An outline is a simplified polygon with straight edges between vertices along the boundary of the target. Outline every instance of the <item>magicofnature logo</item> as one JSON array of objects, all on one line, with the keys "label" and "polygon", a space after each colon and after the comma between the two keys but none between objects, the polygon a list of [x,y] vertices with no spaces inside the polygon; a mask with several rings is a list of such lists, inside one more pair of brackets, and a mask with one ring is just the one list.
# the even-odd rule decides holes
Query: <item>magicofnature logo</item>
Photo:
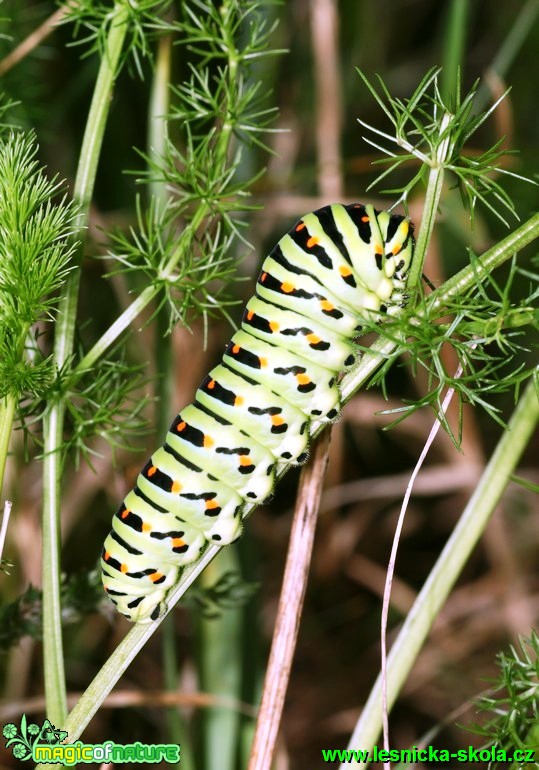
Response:
[{"label": "magicofnature logo", "polygon": [[22,761],[31,759],[35,762],[42,763],[62,764],[66,766],[76,766],[80,763],[97,763],[110,762],[121,765],[129,763],[150,764],[168,763],[177,764],[180,760],[180,746],[176,744],[145,744],[138,741],[128,744],[118,744],[113,741],[108,740],[101,744],[86,744],[79,740],[72,743],[62,743],[68,736],[68,731],[57,729],[47,718],[41,727],[35,723],[28,723],[27,717],[23,713],[19,727],[14,723],[5,724],[2,731],[6,742],[6,748],[10,748],[15,758]]},{"label": "magicofnature logo", "polygon": [[56,729],[47,718],[41,727],[35,723],[28,724],[27,716],[24,713],[21,718],[19,727],[14,723],[9,723],[5,724],[2,731],[3,735],[6,740],[6,748],[11,748],[14,757],[22,761],[32,759],[33,757],[33,748],[35,744],[46,744],[50,746],[56,745],[62,742],[69,734],[65,731]]}]

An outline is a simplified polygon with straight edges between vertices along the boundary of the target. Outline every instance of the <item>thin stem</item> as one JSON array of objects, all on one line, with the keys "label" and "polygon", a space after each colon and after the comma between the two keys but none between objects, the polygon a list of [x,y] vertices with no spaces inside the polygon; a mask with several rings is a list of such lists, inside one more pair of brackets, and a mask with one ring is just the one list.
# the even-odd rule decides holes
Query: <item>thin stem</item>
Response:
[{"label": "thin stem", "polygon": [[[142,312],[157,296],[162,288],[160,284],[151,284],[145,288],[137,298],[116,320],[81,360],[74,370],[71,382],[73,383],[87,371],[91,370],[108,349],[116,342]],[[165,282],[172,277],[178,263],[191,247],[194,235],[204,220],[211,212],[209,204],[201,203],[194,214],[189,224],[181,234],[178,245],[160,275],[161,281]]]},{"label": "thin stem", "polygon": [[[75,370],[74,374],[79,376],[93,367],[102,356],[127,329],[137,317],[155,298],[161,289],[161,284],[152,284],[143,291],[95,344],[79,363]],[[189,224],[182,233],[177,247],[161,272],[160,277],[162,282],[169,280],[173,275],[177,265],[191,245],[193,237],[208,215],[213,212],[209,204],[201,201]],[[223,122],[217,143],[216,154],[217,163],[224,169],[227,165],[230,148],[233,137],[233,115],[228,104],[224,109]],[[228,48],[228,77],[230,93],[234,94],[238,87],[237,73],[239,60],[233,39],[229,37],[225,41]],[[229,10],[230,3],[224,3],[222,13],[225,18]]]},{"label": "thin stem", "polygon": [[2,492],[5,469],[6,465],[10,439],[14,417],[16,402],[14,395],[8,395],[0,401],[0,503],[2,498]]},{"label": "thin stem", "polygon": [[[152,82],[150,101],[148,127],[148,157],[158,162],[165,154],[168,132],[167,116],[170,106],[170,80],[172,41],[172,35],[165,35],[159,39],[157,53],[155,70]],[[167,190],[166,183],[160,180],[153,180],[150,184],[150,195],[164,205],[169,197]]]},{"label": "thin stem", "polygon": [[[148,157],[156,161],[164,155],[168,132],[167,115],[169,111],[169,103],[172,38],[169,34],[159,38],[156,62],[151,88],[148,127]],[[156,433],[160,437],[165,435],[172,410],[173,372],[172,338],[167,334],[169,326],[167,307],[162,307],[157,313],[155,333],[155,365],[158,376],[156,382]],[[174,616],[170,614],[163,625],[162,636],[163,685],[166,692],[176,692],[178,688],[178,662]],[[193,765],[187,749],[187,733],[182,715],[177,706],[172,705],[166,709],[167,742],[180,744],[182,749],[181,768],[188,770]],[[157,180],[150,183],[150,194],[155,201],[157,207],[165,207],[169,196],[164,181]]]},{"label": "thin stem", "polygon": [[[419,283],[422,273],[428,246],[430,242],[436,219],[444,178],[444,168],[447,160],[451,155],[453,143],[448,131],[447,136],[441,140],[437,150],[435,161],[430,167],[424,203],[423,214],[419,231],[417,238],[414,255],[407,283],[408,288],[412,288]],[[442,136],[450,124],[453,116],[446,112],[442,118],[440,125],[440,132]]]},{"label": "thin stem", "polygon": [[469,10],[469,0],[452,0],[447,21],[444,47],[443,64],[441,75],[441,93],[444,104],[449,105],[455,101],[456,90],[458,86],[459,74],[459,69],[462,65],[466,39],[466,28]]},{"label": "thin stem", "polygon": [[[388,657],[388,700],[389,708],[394,703],[412,667],[433,623],[483,532],[501,497],[539,420],[539,402],[532,379],[528,384],[481,478],[458,523],[435,564],[404,623]],[[381,677],[379,676],[371,692],[349,742],[349,748],[370,748],[376,743],[381,727]],[[342,770],[351,767],[364,767],[361,763],[355,762],[341,765]]]},{"label": "thin stem", "polygon": [[[60,484],[62,469],[62,449],[65,408],[64,403],[60,400],[51,405],[43,420],[45,458],[43,472],[43,638],[46,700],[48,717],[55,724],[64,724],[67,712],[61,622],[60,575]],[[98,75],[84,135],[74,189],[74,197],[80,207],[75,223],[76,237],[80,242],[74,259],[77,266],[70,274],[60,299],[54,349],[54,360],[58,370],[63,369],[72,355],[80,277],[80,264],[90,204],[93,193],[96,172],[115,79],[117,74],[121,52],[127,29],[128,11],[125,2],[117,2],[111,15],[109,32]]]},{"label": "thin stem", "polygon": [[328,458],[328,450],[331,434],[327,430],[314,444],[310,464],[303,469],[300,484],[302,495],[298,499],[295,510],[277,616],[277,620],[264,685],[262,699],[258,716],[248,770],[269,770],[272,764],[279,727],[281,720],[299,628],[308,578],[316,525]]},{"label": "thin stem", "polygon": [[[111,99],[128,24],[129,13],[124,0],[116,3],[111,15],[109,33],[98,74],[84,134],[75,182],[73,196],[79,207],[78,214],[75,220],[76,238],[79,243],[74,259],[79,268],[83,253],[85,229],[87,225],[90,206],[106,123],[110,109]],[[72,354],[80,278],[80,268],[71,271],[64,287],[59,305],[58,321],[55,334],[55,361],[61,368]]]}]

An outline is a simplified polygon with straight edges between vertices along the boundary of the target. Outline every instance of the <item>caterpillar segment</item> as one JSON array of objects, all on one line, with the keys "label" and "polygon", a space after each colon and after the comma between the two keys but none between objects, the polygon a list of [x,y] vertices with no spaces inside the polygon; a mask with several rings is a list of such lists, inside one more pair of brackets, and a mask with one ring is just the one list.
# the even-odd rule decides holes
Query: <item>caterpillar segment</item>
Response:
[{"label": "caterpillar segment", "polygon": [[329,422],[338,418],[341,402],[339,383],[340,375],[357,361],[358,353],[355,340],[366,320],[382,320],[385,315],[396,313],[405,301],[406,279],[413,253],[413,227],[407,218],[375,210],[372,206],[331,204],[305,216],[282,238],[263,262],[253,298],[247,304],[240,328],[226,347],[222,360],[201,383],[192,402],[173,421],[162,447],[155,451],[115,515],[102,553],[103,587],[119,611],[133,622],[149,623],[165,613],[167,594],[178,580],[183,567],[198,560],[208,542],[227,544],[240,537],[245,504],[261,502],[271,494],[279,464],[301,464],[308,456],[311,420]]},{"label": "caterpillar segment", "polygon": [[255,295],[247,304],[243,320],[242,327],[256,338],[282,347],[302,358],[336,372],[346,369],[354,364],[356,349],[352,341],[336,333],[332,333],[319,322],[306,318],[298,312],[282,308]]},{"label": "caterpillar segment", "polygon": [[221,363],[212,370],[202,383],[196,394],[197,402],[234,424],[241,425],[241,429],[249,436],[264,435],[265,444],[277,462],[289,462],[300,463],[305,459],[309,441],[308,422],[303,412],[281,397],[254,380],[249,380]]}]

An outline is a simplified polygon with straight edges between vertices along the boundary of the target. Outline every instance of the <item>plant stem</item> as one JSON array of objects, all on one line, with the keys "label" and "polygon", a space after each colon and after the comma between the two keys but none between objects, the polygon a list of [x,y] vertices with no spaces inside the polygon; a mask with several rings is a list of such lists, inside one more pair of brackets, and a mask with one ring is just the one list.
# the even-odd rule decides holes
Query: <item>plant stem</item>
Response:
[{"label": "plant stem", "polygon": [[[60,484],[62,468],[62,449],[65,408],[64,402],[60,399],[50,405],[43,422],[44,442],[43,497],[43,633],[45,692],[48,718],[56,725],[65,724],[67,710],[61,625],[60,570]],[[93,193],[96,172],[115,79],[118,71],[120,56],[127,29],[128,11],[126,2],[116,2],[109,21],[110,26],[89,112],[79,160],[74,190],[74,199],[79,203],[79,211],[75,222],[76,234],[79,244],[74,258],[75,265],[64,286],[60,301],[54,348],[54,361],[59,372],[66,367],[73,350],[81,261],[90,203]]]},{"label": "plant stem", "polygon": [[454,103],[459,80],[459,69],[462,64],[466,38],[466,27],[469,10],[469,0],[452,0],[448,16],[447,27],[444,43],[443,65],[441,75],[441,92],[443,101],[447,105]]},{"label": "plant stem", "polygon": [[[147,152],[150,159],[158,161],[165,153],[168,131],[167,115],[169,111],[169,96],[172,44],[171,34],[159,38],[155,70],[153,76],[149,110]],[[155,332],[156,404],[155,426],[158,438],[165,435],[172,411],[173,373],[172,336],[168,334],[169,326],[168,310],[165,305],[157,312]],[[178,688],[178,662],[174,616],[170,614],[166,619],[162,628],[162,640],[163,683],[165,691],[176,692]],[[166,709],[167,741],[181,745],[181,770],[191,770],[192,762],[189,751],[186,726],[181,712],[177,706],[171,706]],[[169,196],[166,183],[160,180],[155,180],[150,183],[150,195],[154,199],[156,208],[162,209],[166,206]],[[180,763],[173,766],[180,767]]]},{"label": "plant stem", "polygon": [[[412,667],[433,623],[491,517],[532,434],[539,419],[539,404],[533,380],[530,380],[483,474],[458,523],[435,564],[405,621],[388,657],[388,707],[393,704]],[[362,714],[351,737],[348,748],[371,748],[376,742],[382,725],[381,700],[382,680],[379,676],[363,709]],[[360,762],[340,765],[342,769],[352,767],[364,767]]]},{"label": "plant stem", "polygon": [[436,152],[436,156],[430,168],[425,196],[423,212],[421,223],[415,246],[414,256],[407,281],[408,288],[412,288],[418,284],[421,278],[427,250],[430,242],[438,210],[438,206],[442,190],[444,177],[444,167],[452,152],[453,143],[448,129],[453,116],[446,112],[441,119],[440,130],[441,137],[447,131],[446,137],[442,138]]},{"label": "plant stem", "polygon": [[328,459],[328,451],[331,433],[328,429],[314,444],[309,463],[302,471],[299,487],[301,494],[297,499],[279,602],[276,622],[251,752],[248,770],[269,770],[272,764],[288,686],[307,586],[316,526]]},{"label": "plant stem", "polygon": [[0,503],[1,505],[2,495],[3,482],[7,457],[14,416],[16,401],[14,395],[8,395],[0,401]]}]

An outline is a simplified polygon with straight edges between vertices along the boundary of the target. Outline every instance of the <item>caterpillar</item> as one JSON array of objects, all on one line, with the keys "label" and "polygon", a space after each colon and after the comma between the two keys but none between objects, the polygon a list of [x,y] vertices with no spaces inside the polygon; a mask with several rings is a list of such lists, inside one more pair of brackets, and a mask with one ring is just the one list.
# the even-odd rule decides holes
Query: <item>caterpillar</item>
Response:
[{"label": "caterpillar", "polygon": [[220,363],[206,376],[196,392],[193,403],[182,410],[173,421],[162,445],[150,458],[113,518],[111,531],[105,541],[101,559],[104,590],[120,612],[131,621],[148,624],[166,612],[166,595],[178,580],[181,568],[197,560],[207,543],[229,544],[241,535],[243,511],[247,503],[261,503],[272,493],[279,464],[302,464],[308,456],[311,420],[330,422],[338,418],[340,407],[339,376],[355,364],[358,355],[355,341],[366,319],[381,320],[404,305],[406,278],[413,254],[413,227],[407,218],[375,210],[373,206],[331,204],[302,217],[272,250],[263,263],[254,294],[244,310],[241,326],[227,345]]}]

